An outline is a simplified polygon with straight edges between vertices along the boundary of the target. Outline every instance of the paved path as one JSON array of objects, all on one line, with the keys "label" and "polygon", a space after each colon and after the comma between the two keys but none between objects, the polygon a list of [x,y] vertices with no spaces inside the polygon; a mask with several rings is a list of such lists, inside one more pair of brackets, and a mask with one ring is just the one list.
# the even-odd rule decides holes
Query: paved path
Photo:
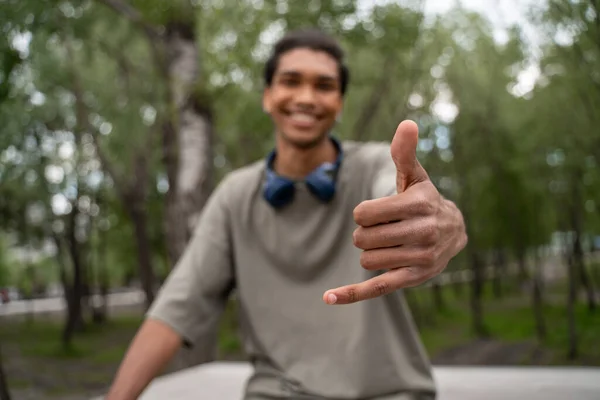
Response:
[{"label": "paved path", "polygon": [[[64,299],[61,297],[52,297],[54,298],[38,299],[29,301],[25,300],[21,300],[13,301],[7,304],[0,304],[0,317],[7,316],[25,315],[31,312],[36,313],[49,313],[64,312],[65,308]],[[144,293],[140,290],[133,290],[126,292],[109,294],[108,299],[108,303],[109,307],[122,306],[131,306],[142,304],[144,300]],[[559,279],[564,278],[566,272],[566,268],[560,258],[555,256],[551,256],[544,259],[542,271],[544,276],[544,280],[548,282]],[[441,286],[456,283],[464,283],[472,281],[472,270],[466,269],[467,270],[452,271],[444,272],[423,286],[428,286],[436,280]],[[516,264],[513,263],[508,266],[509,273],[516,274]],[[488,267],[487,274],[491,278],[491,267]],[[600,258],[600,253],[594,257],[595,262]],[[588,262],[592,259],[588,258]]]},{"label": "paved path", "polygon": [[[600,400],[600,368],[574,368],[492,367],[447,367],[435,366],[434,371],[439,393],[438,400]],[[245,382],[252,370],[249,364],[237,362],[213,362],[156,379],[139,400],[191,400],[202,399],[241,400]]]},{"label": "paved path", "polygon": [[[0,304],[0,318],[10,316],[25,315],[32,312],[36,314],[47,313],[52,313],[63,312],[65,309],[65,303],[64,298],[60,297],[49,298],[30,300],[18,300],[5,304]],[[136,290],[127,292],[119,293],[112,293],[107,296],[109,307],[138,305],[143,303],[144,295],[142,291]]]}]

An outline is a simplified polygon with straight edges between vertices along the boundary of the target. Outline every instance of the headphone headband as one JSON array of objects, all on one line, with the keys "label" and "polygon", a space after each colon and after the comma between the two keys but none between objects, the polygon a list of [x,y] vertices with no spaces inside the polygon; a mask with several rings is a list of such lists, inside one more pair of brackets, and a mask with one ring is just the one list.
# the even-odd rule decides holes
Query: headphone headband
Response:
[{"label": "headphone headband", "polygon": [[[322,164],[305,177],[303,181],[307,186],[311,193],[324,202],[328,202],[334,197],[336,187],[337,175],[343,159],[343,152],[341,144],[336,138],[331,135],[329,137],[336,148],[338,154],[334,163],[326,162]],[[263,189],[263,196],[267,202],[277,209],[289,203],[293,200],[295,192],[295,181],[278,175],[273,169],[273,165],[276,155],[276,149],[273,149],[266,158],[266,179]]]}]

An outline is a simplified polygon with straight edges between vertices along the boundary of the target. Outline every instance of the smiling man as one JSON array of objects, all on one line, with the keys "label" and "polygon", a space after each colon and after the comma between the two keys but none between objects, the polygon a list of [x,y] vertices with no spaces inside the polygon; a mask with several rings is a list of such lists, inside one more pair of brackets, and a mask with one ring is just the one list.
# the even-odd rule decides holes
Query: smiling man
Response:
[{"label": "smiling man", "polygon": [[[438,274],[466,244],[463,217],[455,205],[440,195],[415,157],[418,129],[413,121],[402,121],[389,143],[339,142],[331,132],[341,112],[349,78],[341,49],[335,41],[317,30],[294,31],[279,41],[265,67],[264,109],[275,125],[275,148],[265,159],[230,173],[218,186],[205,207],[189,247],[161,289],[124,360],[107,399],[135,399],[182,346],[195,346],[210,334],[232,290],[236,289],[244,347],[256,371],[246,385],[245,399],[364,399],[379,400],[434,399],[436,394],[430,366],[401,289],[418,285]],[[207,398],[198,387],[198,398]]]}]

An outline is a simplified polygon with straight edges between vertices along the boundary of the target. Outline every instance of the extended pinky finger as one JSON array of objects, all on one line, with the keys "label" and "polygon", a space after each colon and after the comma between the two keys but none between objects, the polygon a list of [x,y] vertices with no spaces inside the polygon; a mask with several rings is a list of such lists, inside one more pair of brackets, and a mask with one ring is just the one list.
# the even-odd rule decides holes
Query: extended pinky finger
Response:
[{"label": "extended pinky finger", "polygon": [[360,283],[348,285],[334,289],[329,290],[323,294],[323,300],[328,304],[349,304],[382,296],[404,287],[409,287],[417,285],[425,278],[418,267],[404,267],[392,270]]}]

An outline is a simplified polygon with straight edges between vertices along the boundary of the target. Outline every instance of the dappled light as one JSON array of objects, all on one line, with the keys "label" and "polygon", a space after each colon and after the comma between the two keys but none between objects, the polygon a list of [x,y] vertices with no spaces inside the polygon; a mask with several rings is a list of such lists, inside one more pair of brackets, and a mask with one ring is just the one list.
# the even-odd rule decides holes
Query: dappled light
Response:
[{"label": "dappled light", "polygon": [[[417,157],[436,190],[460,209],[469,242],[440,273],[418,286],[401,289],[432,365],[600,367],[600,171],[600,3],[592,0],[415,1],[283,0],[66,0],[62,1],[0,0],[0,389],[0,399],[89,399],[106,393],[130,342],[178,262],[199,256],[187,247],[198,234],[198,221],[215,222],[203,212],[224,181],[261,163],[278,142],[272,110],[265,106],[264,66],[277,42],[290,30],[316,26],[341,42],[350,72],[349,87],[330,133],[345,143],[390,143],[400,122],[409,119],[418,125]],[[162,374],[214,360],[248,361],[238,309],[244,290],[229,297],[218,322],[207,320],[219,330],[210,342],[176,358]],[[222,272],[209,271],[197,277],[199,290],[220,294],[230,287],[207,288]],[[228,248],[211,245],[236,268],[249,267]],[[240,220],[267,219],[276,212],[252,215],[248,203]],[[216,208],[221,212],[230,208],[241,189]],[[301,266],[318,246],[313,244],[296,263]],[[201,236],[207,247],[218,234]],[[265,299],[277,292],[271,287],[263,287]],[[309,218],[295,218],[300,227]],[[301,114],[298,124],[310,124]],[[375,288],[387,294],[387,285]]]}]

